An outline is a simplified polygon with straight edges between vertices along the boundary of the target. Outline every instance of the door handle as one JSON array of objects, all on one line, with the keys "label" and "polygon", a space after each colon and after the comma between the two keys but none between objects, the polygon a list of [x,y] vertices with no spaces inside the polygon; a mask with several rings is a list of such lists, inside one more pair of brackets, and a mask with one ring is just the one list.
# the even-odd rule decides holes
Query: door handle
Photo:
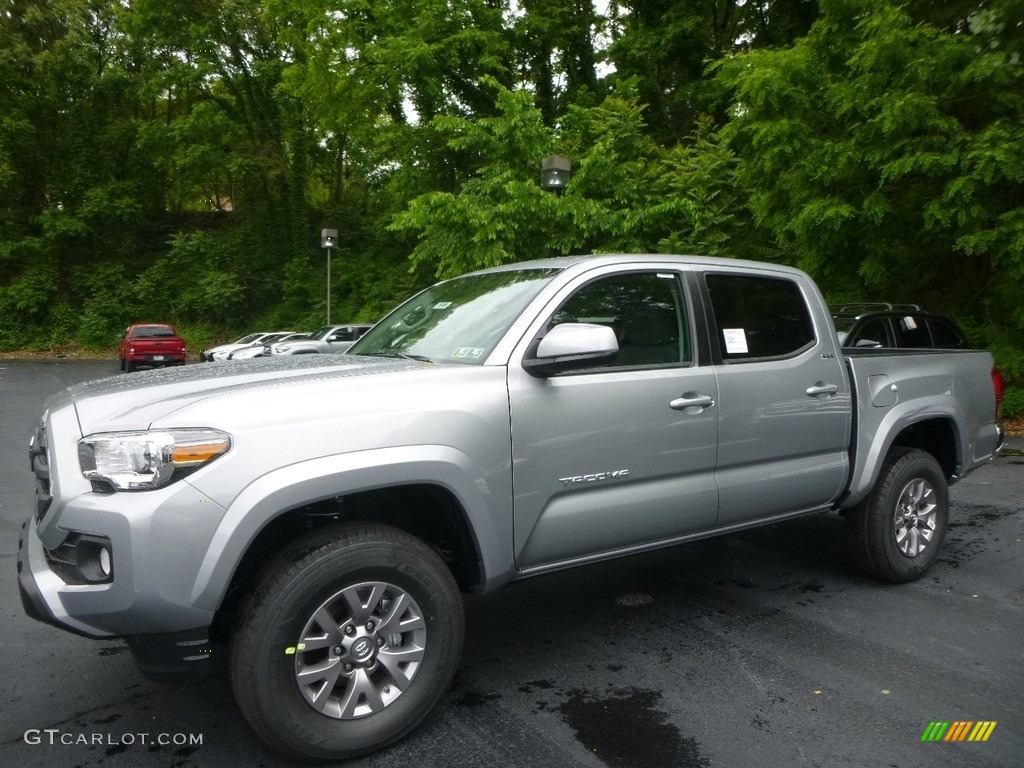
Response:
[{"label": "door handle", "polygon": [[714,406],[715,402],[713,397],[692,392],[682,394],[682,396],[673,400],[669,404],[670,408],[677,410],[684,410],[691,407],[709,408]]},{"label": "door handle", "polygon": [[834,384],[830,384],[825,382],[819,381],[812,386],[806,389],[806,394],[811,397],[816,397],[822,395],[830,397],[838,393],[838,386]]}]

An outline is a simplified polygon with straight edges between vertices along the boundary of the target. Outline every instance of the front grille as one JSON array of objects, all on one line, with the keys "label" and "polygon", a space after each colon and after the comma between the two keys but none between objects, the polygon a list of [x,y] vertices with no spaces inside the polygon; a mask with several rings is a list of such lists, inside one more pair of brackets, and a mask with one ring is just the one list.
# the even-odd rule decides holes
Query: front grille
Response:
[{"label": "front grille", "polygon": [[36,480],[35,499],[36,515],[38,521],[43,519],[52,502],[47,446],[48,446],[45,426],[42,422],[30,443],[29,449],[31,468]]}]

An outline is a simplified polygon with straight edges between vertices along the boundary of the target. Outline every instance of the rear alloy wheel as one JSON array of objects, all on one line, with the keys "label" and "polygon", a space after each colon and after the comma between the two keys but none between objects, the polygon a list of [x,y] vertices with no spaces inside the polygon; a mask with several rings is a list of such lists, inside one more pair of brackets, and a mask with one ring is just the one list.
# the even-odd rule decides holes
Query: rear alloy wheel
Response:
[{"label": "rear alloy wheel", "polygon": [[903,582],[919,578],[930,568],[936,558],[948,524],[949,502],[947,481],[936,460],[929,454],[918,449],[896,448],[887,457],[875,486],[869,496],[847,517],[848,537],[855,560],[862,569],[884,581]]},{"label": "rear alloy wheel", "polygon": [[266,566],[241,611],[232,641],[231,676],[237,702],[251,725],[270,746],[289,756],[313,762],[326,762],[355,757],[381,748],[406,735],[431,711],[450,685],[461,655],[465,619],[460,593],[448,567],[428,545],[404,532],[387,526],[353,524],[316,531],[288,546]]}]

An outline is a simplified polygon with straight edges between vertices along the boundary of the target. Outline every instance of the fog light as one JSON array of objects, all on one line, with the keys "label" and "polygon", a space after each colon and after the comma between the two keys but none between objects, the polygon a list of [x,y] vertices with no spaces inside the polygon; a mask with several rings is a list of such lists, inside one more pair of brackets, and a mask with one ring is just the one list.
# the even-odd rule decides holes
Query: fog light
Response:
[{"label": "fog light", "polygon": [[84,580],[91,583],[103,583],[111,581],[112,575],[112,558],[110,540],[105,537],[95,536],[86,534],[81,536],[76,545],[76,558],[78,570]]}]

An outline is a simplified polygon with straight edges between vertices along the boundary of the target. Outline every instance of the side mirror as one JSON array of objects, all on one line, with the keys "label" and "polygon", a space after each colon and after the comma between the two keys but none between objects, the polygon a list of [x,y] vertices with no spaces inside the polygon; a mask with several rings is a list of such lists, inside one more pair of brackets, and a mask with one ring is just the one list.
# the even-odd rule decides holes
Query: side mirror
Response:
[{"label": "side mirror", "polygon": [[613,329],[602,325],[582,323],[567,323],[556,326],[540,340],[533,355],[524,360],[523,367],[530,375],[544,377],[564,372],[591,367],[614,359],[618,353],[618,343]]}]

